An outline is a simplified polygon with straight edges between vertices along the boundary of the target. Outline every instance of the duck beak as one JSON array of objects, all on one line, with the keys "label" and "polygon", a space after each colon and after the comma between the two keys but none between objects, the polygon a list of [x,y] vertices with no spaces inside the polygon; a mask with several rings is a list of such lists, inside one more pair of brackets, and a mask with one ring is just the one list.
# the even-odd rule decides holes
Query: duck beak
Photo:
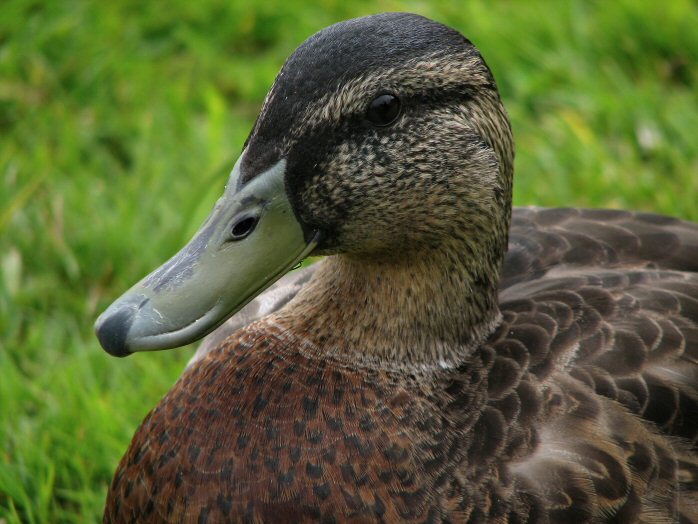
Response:
[{"label": "duck beak", "polygon": [[240,178],[241,159],[237,161],[223,195],[207,219],[191,241],[177,254],[134,286],[103,312],[95,323],[96,334],[105,351],[116,356],[125,356],[133,352],[174,348],[194,342],[211,332],[262,291],[305,258],[317,245],[318,233],[305,234],[293,211],[284,187],[285,160],[280,161],[242,186]]}]

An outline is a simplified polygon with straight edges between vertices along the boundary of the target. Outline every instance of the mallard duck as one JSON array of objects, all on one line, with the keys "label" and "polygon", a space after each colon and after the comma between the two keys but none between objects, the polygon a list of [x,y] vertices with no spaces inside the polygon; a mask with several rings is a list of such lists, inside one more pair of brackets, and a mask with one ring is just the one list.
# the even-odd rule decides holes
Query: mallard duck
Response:
[{"label": "mallard duck", "polygon": [[409,522],[698,523],[698,225],[650,214],[602,210],[511,208],[514,148],[509,121],[490,70],[474,45],[457,31],[417,15],[389,13],[341,22],[310,37],[288,58],[271,89],[220,200],[190,244],[110,306],[95,323],[103,349],[116,356],[188,344],[211,332],[310,254],[327,256],[323,261],[288,278],[263,307],[253,301],[245,314],[222,326],[137,431],[109,487],[104,522]]}]

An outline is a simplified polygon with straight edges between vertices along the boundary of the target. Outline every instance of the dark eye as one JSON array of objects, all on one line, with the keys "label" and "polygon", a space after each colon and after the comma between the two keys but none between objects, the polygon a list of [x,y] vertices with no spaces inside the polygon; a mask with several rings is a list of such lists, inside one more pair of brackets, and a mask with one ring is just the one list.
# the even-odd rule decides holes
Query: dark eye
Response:
[{"label": "dark eye", "polygon": [[258,221],[258,217],[254,216],[246,216],[238,219],[233,226],[231,232],[231,236],[230,240],[234,241],[238,241],[243,239],[247,237],[254,229]]},{"label": "dark eye", "polygon": [[396,121],[400,113],[401,104],[398,98],[391,94],[383,94],[376,97],[369,105],[366,114],[366,118],[373,124],[377,126],[386,126],[390,125]]}]

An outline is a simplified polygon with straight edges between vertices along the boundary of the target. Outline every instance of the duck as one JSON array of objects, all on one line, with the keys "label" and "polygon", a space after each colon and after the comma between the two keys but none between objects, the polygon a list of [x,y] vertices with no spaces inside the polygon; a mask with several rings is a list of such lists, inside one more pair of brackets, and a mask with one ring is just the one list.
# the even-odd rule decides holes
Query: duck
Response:
[{"label": "duck", "polygon": [[[455,29],[412,13],[386,13],[340,22],[311,36],[286,60],[270,90],[219,201],[194,237],[181,251],[126,292],[97,319],[95,331],[104,350],[115,356],[182,346],[210,335],[175,384],[140,425],[109,486],[103,522],[251,522],[698,523],[698,224],[644,212],[594,209],[512,208],[514,140],[495,80],[478,49]],[[325,258],[296,272],[288,273],[310,255]]]}]

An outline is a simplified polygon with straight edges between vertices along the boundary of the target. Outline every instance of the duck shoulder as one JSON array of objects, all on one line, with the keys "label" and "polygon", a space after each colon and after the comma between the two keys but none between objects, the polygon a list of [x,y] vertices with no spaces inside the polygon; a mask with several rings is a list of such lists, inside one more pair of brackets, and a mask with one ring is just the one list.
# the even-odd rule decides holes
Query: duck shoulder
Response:
[{"label": "duck shoulder", "polygon": [[500,288],[500,306],[505,320],[489,340],[498,363],[488,375],[503,380],[513,370],[524,369],[524,379],[543,397],[542,417],[534,423],[538,444],[531,455],[510,462],[510,470],[521,483],[530,482],[532,492],[542,493],[550,522],[698,522],[698,449],[698,273],[698,226],[660,215],[609,210],[544,209],[515,209]]},{"label": "duck shoulder", "polygon": [[694,272],[698,271],[698,225],[667,216],[649,213],[607,209],[551,208],[525,207],[513,209],[508,249],[503,266],[499,288],[501,294],[506,294],[508,288],[520,282],[542,278],[551,270],[563,267],[606,267],[625,268],[648,267]]}]

